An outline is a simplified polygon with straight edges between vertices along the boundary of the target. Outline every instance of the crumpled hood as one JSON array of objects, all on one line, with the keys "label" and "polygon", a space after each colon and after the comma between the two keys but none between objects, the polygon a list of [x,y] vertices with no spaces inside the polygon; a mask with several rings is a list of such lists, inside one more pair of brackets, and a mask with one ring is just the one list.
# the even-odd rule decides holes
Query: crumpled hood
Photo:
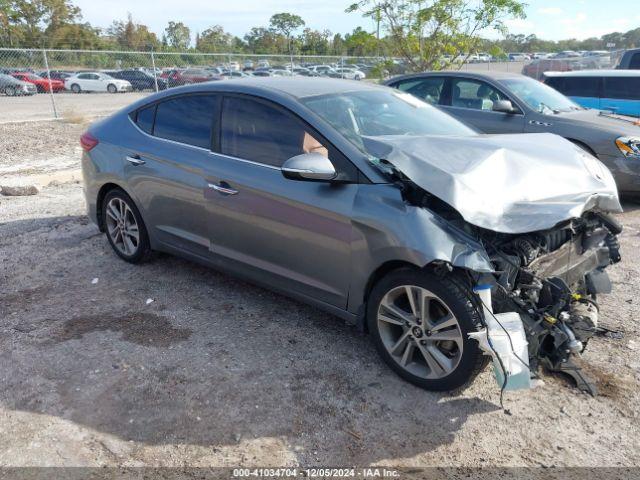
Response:
[{"label": "crumpled hood", "polygon": [[467,222],[482,228],[504,233],[524,233],[548,229],[563,221],[581,216],[583,212],[590,210],[622,212],[615,182],[609,170],[598,160],[570,142],[556,135],[544,133],[538,134],[460,136],[387,136],[363,137],[365,147],[369,153],[377,158],[386,160],[420,187],[444,201],[457,210]]}]

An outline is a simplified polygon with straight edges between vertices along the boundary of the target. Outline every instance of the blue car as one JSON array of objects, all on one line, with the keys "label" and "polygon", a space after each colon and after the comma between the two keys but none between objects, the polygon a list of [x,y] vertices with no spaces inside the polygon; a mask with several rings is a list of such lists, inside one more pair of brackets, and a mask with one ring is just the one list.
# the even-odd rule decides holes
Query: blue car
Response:
[{"label": "blue car", "polygon": [[544,83],[564,94],[583,107],[609,111],[618,114],[640,117],[640,71],[626,70],[585,70],[581,71],[557,72],[544,72]]}]

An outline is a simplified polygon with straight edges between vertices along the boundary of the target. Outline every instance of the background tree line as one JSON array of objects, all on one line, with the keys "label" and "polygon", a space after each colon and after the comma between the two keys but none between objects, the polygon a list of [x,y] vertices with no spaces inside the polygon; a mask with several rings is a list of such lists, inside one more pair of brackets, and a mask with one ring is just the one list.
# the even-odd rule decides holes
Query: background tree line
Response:
[{"label": "background tree line", "polygon": [[[513,35],[506,32],[505,19],[523,18],[525,5],[517,0],[361,0],[346,9],[371,18],[378,27],[376,32],[370,32],[358,27],[346,35],[325,30],[316,30],[306,26],[304,19],[292,13],[278,13],[272,16],[268,25],[252,27],[242,38],[225,31],[222,25],[214,25],[200,32],[194,32],[181,21],[169,21],[160,37],[147,26],[130,17],[115,21],[106,29],[97,28],[82,20],[81,10],[70,0],[0,0],[0,46],[26,48],[149,50],[161,51],[301,55],[337,55],[401,57],[416,70],[442,67],[442,58],[459,59],[476,52],[488,52],[497,56],[512,51],[545,51],[606,49],[607,43],[615,43],[617,48],[640,46],[640,29],[581,40],[547,41],[532,35]],[[491,29],[499,31],[502,40],[487,40],[481,35]]]}]

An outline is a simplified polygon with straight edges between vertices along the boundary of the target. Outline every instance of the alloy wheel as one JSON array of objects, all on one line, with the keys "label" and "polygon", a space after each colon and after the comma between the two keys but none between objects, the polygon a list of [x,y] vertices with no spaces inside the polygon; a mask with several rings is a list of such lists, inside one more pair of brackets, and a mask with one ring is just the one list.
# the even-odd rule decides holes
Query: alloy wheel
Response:
[{"label": "alloy wheel", "polygon": [[437,379],[446,377],[457,368],[463,353],[463,334],[457,319],[448,307],[438,296],[426,289],[415,285],[403,285],[394,288],[385,294],[379,305],[377,316],[378,328],[383,345],[393,360],[403,369],[418,377],[426,379]]},{"label": "alloy wheel", "polygon": [[134,214],[129,205],[121,198],[115,197],[108,202],[106,210],[106,224],[108,234],[114,246],[122,253],[127,256],[133,256],[137,251],[140,244],[140,231]]}]

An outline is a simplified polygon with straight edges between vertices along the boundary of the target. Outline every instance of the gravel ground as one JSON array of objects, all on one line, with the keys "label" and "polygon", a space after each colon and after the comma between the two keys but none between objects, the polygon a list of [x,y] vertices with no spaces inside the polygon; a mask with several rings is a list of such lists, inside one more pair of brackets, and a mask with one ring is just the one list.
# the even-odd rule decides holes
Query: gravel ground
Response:
[{"label": "gravel ground", "polygon": [[[178,258],[162,255],[139,267],[120,261],[85,215],[80,184],[71,182],[45,186],[37,197],[0,197],[0,466],[184,466],[383,465],[399,467],[440,466],[640,466],[639,408],[640,348],[637,323],[640,285],[640,208],[631,204],[620,218],[627,225],[621,239],[624,261],[610,269],[615,292],[602,300],[602,324],[625,332],[624,339],[594,338],[581,361],[597,380],[602,395],[592,399],[557,377],[544,375],[544,385],[529,391],[505,393],[505,405],[512,415],[505,414],[499,405],[499,391],[488,369],[468,389],[457,395],[428,393],[400,380],[379,359],[367,337],[329,315],[289,299]],[[50,164],[51,154],[65,159],[66,168],[77,169],[77,138],[81,128],[77,125],[38,123],[0,158],[2,169],[21,164],[26,157],[37,166]],[[13,169],[14,178],[29,182],[29,166]],[[14,126],[0,126],[0,139],[15,135]],[[49,170],[36,167],[38,175]]]}]

